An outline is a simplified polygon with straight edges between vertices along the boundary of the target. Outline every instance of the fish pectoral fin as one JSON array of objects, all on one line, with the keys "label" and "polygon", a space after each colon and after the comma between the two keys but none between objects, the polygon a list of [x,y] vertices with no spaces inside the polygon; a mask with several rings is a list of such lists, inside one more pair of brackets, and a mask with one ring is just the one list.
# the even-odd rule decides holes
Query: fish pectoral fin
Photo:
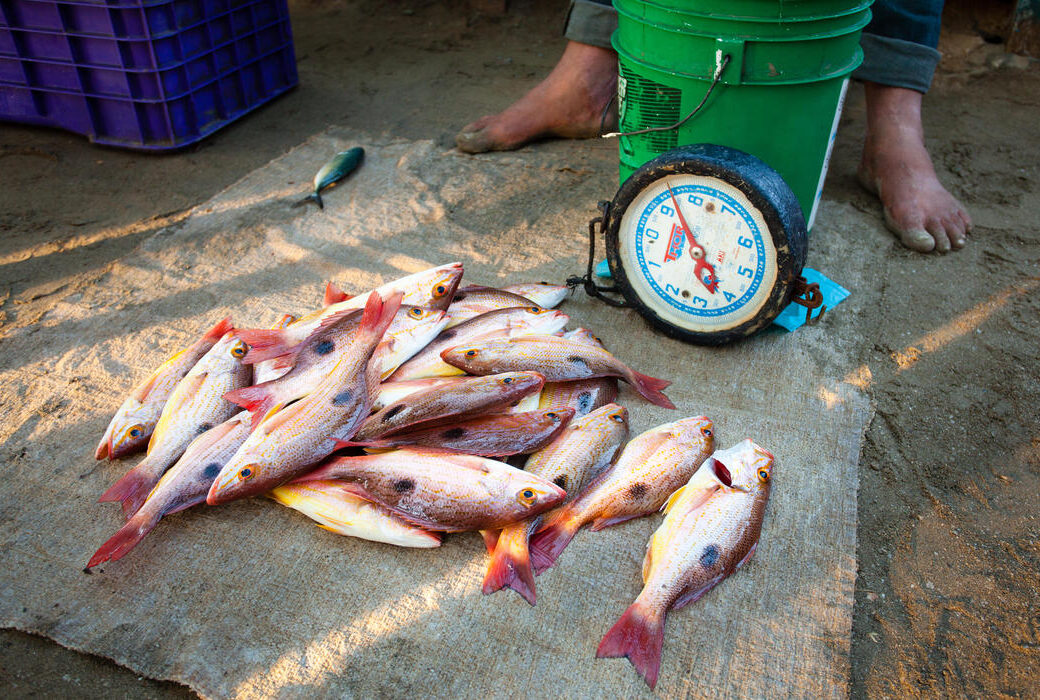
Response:
[{"label": "fish pectoral fin", "polygon": [[276,405],[273,409],[266,414],[263,420],[259,423],[257,427],[264,431],[264,435],[269,435],[303,411],[303,401],[298,401],[287,406],[283,404]]},{"label": "fish pectoral fin", "polygon": [[447,531],[442,524],[410,514],[387,503],[369,491],[360,484],[353,482],[343,482],[341,487],[345,492],[350,493],[383,509],[392,515],[411,525],[428,530]]},{"label": "fish pectoral fin", "polygon": [[154,387],[163,368],[163,366],[156,370],[143,382],[139,386],[135,388],[131,395],[134,399],[140,403],[144,403],[148,395]]},{"label": "fish pectoral fin", "polygon": [[634,514],[610,517],[600,517],[593,520],[590,526],[590,531],[598,531],[611,526],[616,525],[629,520],[641,517],[648,513],[639,513]]},{"label": "fish pectoral fin", "polygon": [[169,410],[171,415],[180,410],[183,405],[197,394],[209,376],[209,372],[199,372],[198,374],[185,376],[177,386],[174,393],[163,410],[164,415]]},{"label": "fish pectoral fin", "polygon": [[684,485],[673,492],[668,498],[661,508],[661,512],[668,514],[672,508],[678,501],[688,486]]}]

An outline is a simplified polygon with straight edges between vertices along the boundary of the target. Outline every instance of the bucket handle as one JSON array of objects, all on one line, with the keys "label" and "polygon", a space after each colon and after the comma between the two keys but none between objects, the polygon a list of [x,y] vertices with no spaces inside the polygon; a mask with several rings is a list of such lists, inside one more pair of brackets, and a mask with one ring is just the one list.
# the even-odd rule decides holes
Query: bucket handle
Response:
[{"label": "bucket handle", "polygon": [[613,132],[601,134],[601,138],[614,138],[638,135],[655,132],[671,131],[679,128],[693,117],[705,104],[716,86],[719,82],[724,71],[731,59],[731,54],[723,54],[721,50],[716,50],[716,66],[712,82],[701,101],[684,117],[679,121],[671,125],[658,127],[650,127],[638,130],[626,132]]}]

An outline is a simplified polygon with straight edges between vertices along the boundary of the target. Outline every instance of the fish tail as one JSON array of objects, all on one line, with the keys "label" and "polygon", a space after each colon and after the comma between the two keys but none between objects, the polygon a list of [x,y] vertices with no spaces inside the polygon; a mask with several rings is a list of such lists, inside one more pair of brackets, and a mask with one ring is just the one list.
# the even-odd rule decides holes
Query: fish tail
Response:
[{"label": "fish tail", "polygon": [[231,317],[225,317],[211,328],[204,336],[204,339],[215,342],[221,339],[227,332],[236,330],[232,323]]},{"label": "fish tail", "polygon": [[269,388],[262,385],[254,385],[233,390],[224,394],[223,398],[228,401],[237,405],[250,412],[255,427],[259,425],[259,419],[263,418],[275,405],[275,398]]},{"label": "fish tail", "polygon": [[249,351],[243,359],[244,364],[252,364],[276,358],[293,353],[298,347],[298,343],[293,343],[284,329],[279,328],[275,329],[238,329],[237,337],[249,345]]},{"label": "fish tail", "polygon": [[663,640],[664,618],[646,610],[637,599],[606,634],[597,649],[596,658],[614,658],[627,657],[652,690],[655,686],[658,678]]},{"label": "fish tail", "polygon": [[389,295],[385,301],[377,292],[372,292],[367,301],[358,330],[359,336],[368,337],[373,346],[379,341],[393,320],[401,304],[404,295],[398,291]]},{"label": "fish tail", "polygon": [[654,404],[665,408],[674,409],[674,405],[662,391],[666,387],[670,385],[670,381],[656,378],[631,370],[629,380],[637,392],[650,402]]},{"label": "fish tail", "polygon": [[529,545],[531,563],[535,572],[540,575],[554,564],[562,552],[572,540],[580,526],[579,520],[575,517],[573,509],[568,505],[560,509],[544,523],[531,539]]},{"label": "fish tail", "polygon": [[147,461],[142,461],[138,466],[128,472],[99,498],[99,502],[121,502],[124,513],[128,519],[138,511],[158,481],[158,479],[151,470]]},{"label": "fish tail", "polygon": [[535,605],[535,582],[528,549],[526,524],[509,527],[503,531],[490,558],[482,589],[484,594],[491,594],[505,587],[512,588],[531,605]]},{"label": "fish tail", "polygon": [[132,517],[109,539],[96,551],[87,564],[87,569],[96,566],[106,561],[115,561],[122,557],[137,545],[155,526],[160,521],[162,514],[159,510],[147,513],[139,511]]},{"label": "fish tail", "polygon": [[334,282],[329,281],[326,286],[323,297],[323,306],[328,306],[345,301],[351,298],[351,295],[344,293]]}]

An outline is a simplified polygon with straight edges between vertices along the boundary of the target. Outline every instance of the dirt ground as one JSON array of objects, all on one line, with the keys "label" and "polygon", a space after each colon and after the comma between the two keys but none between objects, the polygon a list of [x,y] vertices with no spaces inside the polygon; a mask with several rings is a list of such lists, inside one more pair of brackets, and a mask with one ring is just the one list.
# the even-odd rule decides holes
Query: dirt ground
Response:
[{"label": "dirt ground", "polygon": [[[854,697],[914,696],[1035,697],[1040,683],[1040,543],[1037,518],[1040,487],[1040,329],[1040,186],[1040,68],[1035,62],[1007,56],[993,34],[962,9],[953,12],[943,40],[944,63],[926,103],[926,130],[940,176],[972,211],[977,227],[968,249],[948,257],[916,255],[894,244],[867,245],[858,253],[876,259],[875,311],[853,320],[862,327],[862,367],[848,380],[869,392],[878,409],[863,446],[860,469],[858,575],[853,633],[852,692]],[[459,126],[480,115],[504,107],[549,71],[562,50],[563,2],[510,2],[505,16],[479,14],[472,2],[295,1],[291,5],[301,87],[182,154],[152,155],[95,147],[78,135],[6,124],[0,127],[0,348],[6,331],[32,324],[65,296],[97,279],[110,263],[202,201],[331,124],[348,124],[376,133],[450,143]],[[0,632],[0,691],[5,697],[125,695],[159,697],[191,695],[185,687],[143,679],[103,659],[70,652],[47,640],[8,630]],[[853,178],[864,121],[861,89],[852,89],[824,197],[866,212],[882,227],[878,204],[856,186]],[[811,245],[826,246],[826,232],[818,232]]]}]

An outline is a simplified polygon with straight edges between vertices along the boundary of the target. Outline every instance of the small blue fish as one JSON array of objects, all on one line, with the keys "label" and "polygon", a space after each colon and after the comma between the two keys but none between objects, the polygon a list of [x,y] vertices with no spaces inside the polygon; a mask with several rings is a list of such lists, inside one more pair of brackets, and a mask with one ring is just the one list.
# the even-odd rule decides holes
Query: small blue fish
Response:
[{"label": "small blue fish", "polygon": [[324,208],[320,192],[335,183],[351,174],[362,162],[364,158],[364,149],[360,147],[355,147],[348,150],[338,153],[321,168],[314,177],[314,192],[293,205],[300,206],[309,201],[315,201],[320,209]]}]

